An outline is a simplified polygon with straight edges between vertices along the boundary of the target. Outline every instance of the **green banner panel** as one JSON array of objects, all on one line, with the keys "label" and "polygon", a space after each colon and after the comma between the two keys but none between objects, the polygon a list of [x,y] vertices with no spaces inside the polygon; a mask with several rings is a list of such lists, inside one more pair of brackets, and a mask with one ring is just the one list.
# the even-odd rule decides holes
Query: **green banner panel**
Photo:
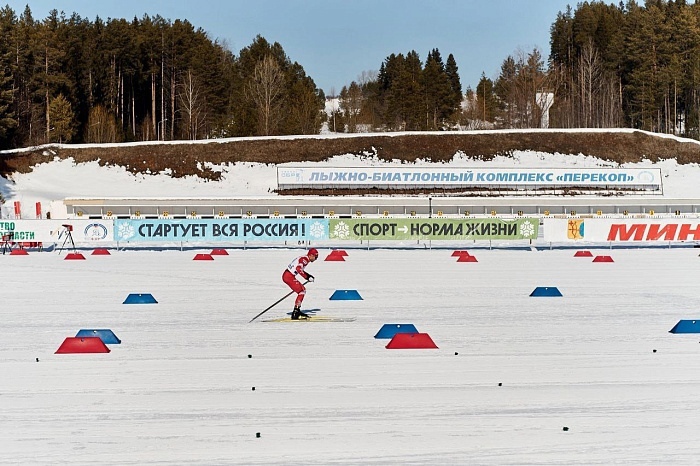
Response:
[{"label": "green banner panel", "polygon": [[500,240],[517,240],[537,238],[538,234],[539,220],[532,218],[522,218],[507,220],[495,218],[473,219],[443,219],[439,218],[417,219],[347,219],[329,220],[329,239],[354,240],[481,240],[495,239]]}]

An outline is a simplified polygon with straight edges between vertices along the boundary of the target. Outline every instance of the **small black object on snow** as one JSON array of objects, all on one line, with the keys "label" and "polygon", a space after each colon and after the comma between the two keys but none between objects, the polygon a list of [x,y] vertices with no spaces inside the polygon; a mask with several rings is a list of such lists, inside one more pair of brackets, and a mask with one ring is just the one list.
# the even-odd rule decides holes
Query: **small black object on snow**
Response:
[{"label": "small black object on snow", "polygon": [[569,429],[569,427],[565,426],[563,427],[563,431],[568,431]]}]

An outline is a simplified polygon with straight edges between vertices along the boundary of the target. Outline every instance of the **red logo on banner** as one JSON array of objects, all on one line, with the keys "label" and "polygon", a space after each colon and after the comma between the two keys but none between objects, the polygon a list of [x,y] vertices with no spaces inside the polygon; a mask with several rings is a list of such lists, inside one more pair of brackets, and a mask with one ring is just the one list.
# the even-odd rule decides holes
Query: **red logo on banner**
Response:
[{"label": "red logo on banner", "polygon": [[608,236],[608,241],[675,241],[700,240],[700,224],[676,223],[654,224],[655,223],[647,224],[641,223],[639,224],[611,224]]}]

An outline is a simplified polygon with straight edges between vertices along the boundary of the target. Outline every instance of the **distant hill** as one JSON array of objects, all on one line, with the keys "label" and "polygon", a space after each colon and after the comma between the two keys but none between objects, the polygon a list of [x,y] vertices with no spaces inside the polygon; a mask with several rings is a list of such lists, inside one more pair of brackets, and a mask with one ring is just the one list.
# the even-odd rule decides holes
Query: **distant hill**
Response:
[{"label": "distant hill", "polygon": [[214,164],[244,162],[271,164],[295,162],[320,162],[339,155],[354,154],[360,157],[370,156],[389,161],[398,160],[408,163],[420,160],[435,162],[447,162],[460,152],[464,157],[479,160],[489,160],[498,155],[507,156],[516,151],[530,151],[592,156],[619,164],[649,160],[676,159],[679,164],[700,163],[700,142],[692,140],[628,129],[618,130],[522,130],[500,131],[352,134],[288,137],[248,138],[199,141],[158,142],[94,145],[48,145],[18,150],[0,152],[0,174],[6,176],[14,172],[28,173],[34,165],[56,158],[73,158],[76,163],[98,160],[101,165],[120,165],[135,173],[159,173],[167,169],[176,177],[194,175],[211,180],[217,180],[221,174],[204,166],[205,161]]}]

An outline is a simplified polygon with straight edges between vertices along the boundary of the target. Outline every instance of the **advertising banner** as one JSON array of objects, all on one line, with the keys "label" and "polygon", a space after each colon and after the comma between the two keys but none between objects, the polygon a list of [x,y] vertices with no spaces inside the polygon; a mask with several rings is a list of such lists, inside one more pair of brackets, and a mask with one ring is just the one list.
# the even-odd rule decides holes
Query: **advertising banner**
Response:
[{"label": "advertising banner", "polygon": [[170,241],[185,242],[214,242],[253,241],[322,240],[328,238],[328,219],[261,219],[252,218],[248,219],[115,219],[115,241],[127,241],[166,242]]},{"label": "advertising banner", "polygon": [[538,237],[539,220],[532,218],[523,218],[508,220],[493,218],[495,219],[332,219],[329,223],[329,238],[343,240],[450,240],[487,240],[492,239],[505,240],[534,239]]},{"label": "advertising banner", "polygon": [[1,235],[12,234],[13,242],[40,242],[44,243],[63,242],[70,227],[74,243],[83,242],[97,243],[114,241],[113,220],[82,219],[32,220],[9,220],[0,219],[0,231]]},{"label": "advertising banner", "polygon": [[291,189],[305,187],[335,187],[342,188],[415,186],[416,187],[520,187],[539,188],[576,187],[662,191],[661,169],[653,168],[636,169],[632,168],[617,169],[593,168],[574,169],[568,168],[541,169],[513,168],[471,168],[395,167],[296,167],[286,166],[277,168],[278,184],[281,189]]},{"label": "advertising banner", "polygon": [[625,243],[648,242],[673,242],[700,241],[700,219],[687,219],[683,218],[673,219],[635,218],[624,219],[616,218],[575,218],[567,219],[545,218],[543,222],[544,230],[544,240],[551,242],[608,242]]}]

